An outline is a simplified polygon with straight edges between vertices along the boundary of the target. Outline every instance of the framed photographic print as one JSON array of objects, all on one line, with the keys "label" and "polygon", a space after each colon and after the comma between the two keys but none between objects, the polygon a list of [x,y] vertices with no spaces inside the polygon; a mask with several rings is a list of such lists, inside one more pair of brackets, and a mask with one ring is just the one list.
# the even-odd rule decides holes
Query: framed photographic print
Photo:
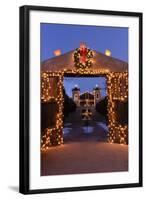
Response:
[{"label": "framed photographic print", "polygon": [[138,187],[142,186],[142,13],[130,12],[64,8],[33,6],[22,6],[20,9],[20,192],[24,194],[89,190],[131,187]]}]

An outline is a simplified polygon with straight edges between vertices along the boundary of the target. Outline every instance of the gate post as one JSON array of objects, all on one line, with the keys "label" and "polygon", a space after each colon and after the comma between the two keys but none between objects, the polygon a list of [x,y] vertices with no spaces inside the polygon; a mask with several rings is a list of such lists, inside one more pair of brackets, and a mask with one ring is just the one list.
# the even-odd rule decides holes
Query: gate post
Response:
[{"label": "gate post", "polygon": [[55,72],[57,73],[51,72],[42,72],[41,79],[41,111],[44,112],[40,114],[42,115],[41,122],[42,125],[41,130],[41,150],[47,150],[49,146],[53,146],[62,144],[63,142],[63,74],[60,72]]},{"label": "gate post", "polygon": [[108,112],[109,129],[108,138],[108,142],[113,143],[128,144],[128,72],[121,72],[119,73],[115,72],[113,73],[109,73],[107,76],[107,82],[108,100],[108,104],[107,108]]}]

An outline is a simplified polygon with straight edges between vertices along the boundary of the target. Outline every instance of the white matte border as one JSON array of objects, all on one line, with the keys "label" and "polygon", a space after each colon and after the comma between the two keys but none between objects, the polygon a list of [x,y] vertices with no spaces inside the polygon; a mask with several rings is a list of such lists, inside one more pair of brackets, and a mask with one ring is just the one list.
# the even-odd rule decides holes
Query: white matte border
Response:
[{"label": "white matte border", "polygon": [[[139,97],[139,39],[139,24],[138,17],[128,17],[122,16],[102,15],[86,14],[70,13],[48,12],[40,11],[30,11],[30,79],[30,145],[30,189],[46,189],[51,188],[74,187],[82,186],[101,185],[121,184],[132,183],[138,183],[139,179],[139,147],[138,149],[139,141]],[[87,25],[125,27],[129,27],[129,96],[129,171],[127,172],[102,173],[90,174],[65,175],[53,176],[40,176],[40,108],[40,23],[50,23],[73,24],[78,24]]]}]

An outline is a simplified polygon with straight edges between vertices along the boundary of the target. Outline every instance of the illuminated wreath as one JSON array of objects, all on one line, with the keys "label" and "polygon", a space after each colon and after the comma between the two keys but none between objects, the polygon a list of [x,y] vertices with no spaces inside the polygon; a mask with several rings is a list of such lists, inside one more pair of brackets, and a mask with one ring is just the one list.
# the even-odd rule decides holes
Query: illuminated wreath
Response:
[{"label": "illuminated wreath", "polygon": [[93,53],[91,49],[84,47],[86,48],[77,48],[74,53],[74,62],[76,67],[81,68],[87,68],[91,66],[92,64],[91,58],[93,58]]}]

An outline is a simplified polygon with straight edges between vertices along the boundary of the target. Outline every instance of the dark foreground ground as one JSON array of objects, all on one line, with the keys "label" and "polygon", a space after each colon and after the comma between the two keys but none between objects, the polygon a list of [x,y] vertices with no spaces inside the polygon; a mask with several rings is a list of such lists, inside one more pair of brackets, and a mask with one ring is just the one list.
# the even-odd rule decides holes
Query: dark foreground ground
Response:
[{"label": "dark foreground ground", "polygon": [[107,128],[104,119],[97,113],[93,116],[92,121],[89,121],[88,124],[81,120],[79,116],[78,110],[77,112],[72,114],[65,123],[64,128],[64,144],[60,146],[50,147],[47,152],[41,152],[41,175],[59,175],[68,174],[91,173],[110,172],[127,171],[128,169],[128,146],[126,145],[114,144],[110,144],[106,142],[108,129]]}]

